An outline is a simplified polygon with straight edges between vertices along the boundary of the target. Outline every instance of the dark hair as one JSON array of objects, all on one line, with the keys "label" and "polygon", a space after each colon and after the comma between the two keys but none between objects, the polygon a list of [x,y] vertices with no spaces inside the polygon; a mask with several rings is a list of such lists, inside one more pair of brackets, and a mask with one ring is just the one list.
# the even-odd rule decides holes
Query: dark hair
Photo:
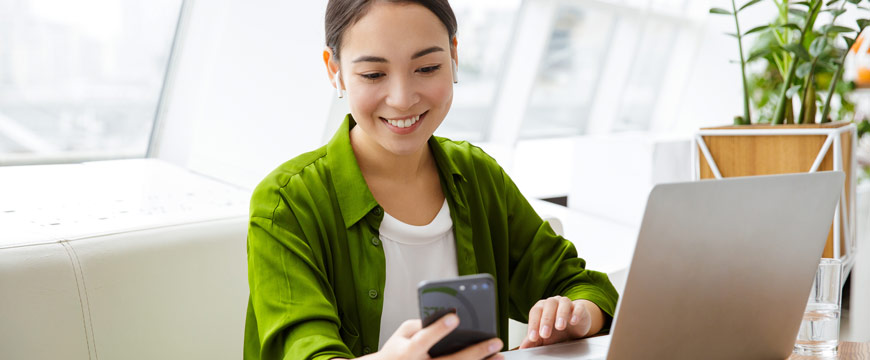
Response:
[{"label": "dark hair", "polygon": [[449,0],[329,0],[327,6],[325,20],[325,25],[326,45],[332,49],[335,58],[339,59],[339,50],[344,33],[347,29],[354,24],[366,14],[372,4],[376,1],[381,1],[393,3],[414,3],[425,7],[435,14],[445,26],[450,40],[454,38],[458,27],[455,15],[448,1]]}]

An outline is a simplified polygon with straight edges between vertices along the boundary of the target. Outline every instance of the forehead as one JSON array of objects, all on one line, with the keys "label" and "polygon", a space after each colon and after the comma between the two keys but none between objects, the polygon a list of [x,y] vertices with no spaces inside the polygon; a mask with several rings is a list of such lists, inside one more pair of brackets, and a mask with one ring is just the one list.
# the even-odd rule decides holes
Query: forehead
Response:
[{"label": "forehead", "polygon": [[399,58],[408,59],[413,53],[430,46],[440,46],[447,50],[449,43],[447,29],[437,16],[428,9],[416,3],[392,3],[376,1],[371,6],[366,14],[346,30],[342,40],[341,51],[343,59],[358,55],[368,55],[384,57],[388,59]]}]

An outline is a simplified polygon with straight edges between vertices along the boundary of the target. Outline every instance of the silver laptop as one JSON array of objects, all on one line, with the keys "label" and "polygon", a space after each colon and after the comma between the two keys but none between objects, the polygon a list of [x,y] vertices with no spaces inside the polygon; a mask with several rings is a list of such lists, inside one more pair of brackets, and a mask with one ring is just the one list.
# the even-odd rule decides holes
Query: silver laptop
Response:
[{"label": "silver laptop", "polygon": [[513,351],[502,353],[509,360],[538,359],[786,359],[791,353],[816,268],[824,248],[844,181],[843,172],[815,173],[752,177],[658,185],[651,191],[624,291],[619,303],[610,335],[531,349]]}]

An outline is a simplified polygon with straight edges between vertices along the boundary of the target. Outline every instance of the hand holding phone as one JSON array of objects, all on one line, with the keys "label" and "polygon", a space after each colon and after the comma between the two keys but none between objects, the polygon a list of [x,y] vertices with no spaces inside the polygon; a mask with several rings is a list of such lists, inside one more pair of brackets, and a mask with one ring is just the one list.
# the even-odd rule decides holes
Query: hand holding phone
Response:
[{"label": "hand holding phone", "polygon": [[433,358],[457,352],[489,339],[498,338],[496,314],[496,295],[494,278],[488,274],[478,274],[458,277],[454,279],[421,282],[418,286],[420,317],[424,328],[442,318],[445,314],[454,313],[460,318],[459,326],[429,349],[429,355]]},{"label": "hand holding phone", "polygon": [[[431,347],[450,333],[460,324],[459,317],[453,313],[439,319],[423,329],[421,320],[417,319],[405,321],[392,335],[378,352],[365,356],[359,359],[384,360],[417,360],[432,359],[428,352]],[[500,339],[494,338],[468,347],[458,352],[432,360],[451,360],[470,359],[477,360],[485,358],[489,360],[504,360],[502,354],[496,353],[504,346]]]}]

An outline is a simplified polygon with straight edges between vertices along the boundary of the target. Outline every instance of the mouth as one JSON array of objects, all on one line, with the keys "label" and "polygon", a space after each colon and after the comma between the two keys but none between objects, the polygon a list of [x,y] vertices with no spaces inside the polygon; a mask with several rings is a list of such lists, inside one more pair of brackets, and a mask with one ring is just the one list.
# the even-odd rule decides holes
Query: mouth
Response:
[{"label": "mouth", "polygon": [[416,128],[418,125],[425,117],[428,113],[428,109],[427,111],[421,114],[411,116],[407,116],[399,118],[388,119],[383,117],[379,117],[391,130],[405,132],[409,131],[412,128]]}]

